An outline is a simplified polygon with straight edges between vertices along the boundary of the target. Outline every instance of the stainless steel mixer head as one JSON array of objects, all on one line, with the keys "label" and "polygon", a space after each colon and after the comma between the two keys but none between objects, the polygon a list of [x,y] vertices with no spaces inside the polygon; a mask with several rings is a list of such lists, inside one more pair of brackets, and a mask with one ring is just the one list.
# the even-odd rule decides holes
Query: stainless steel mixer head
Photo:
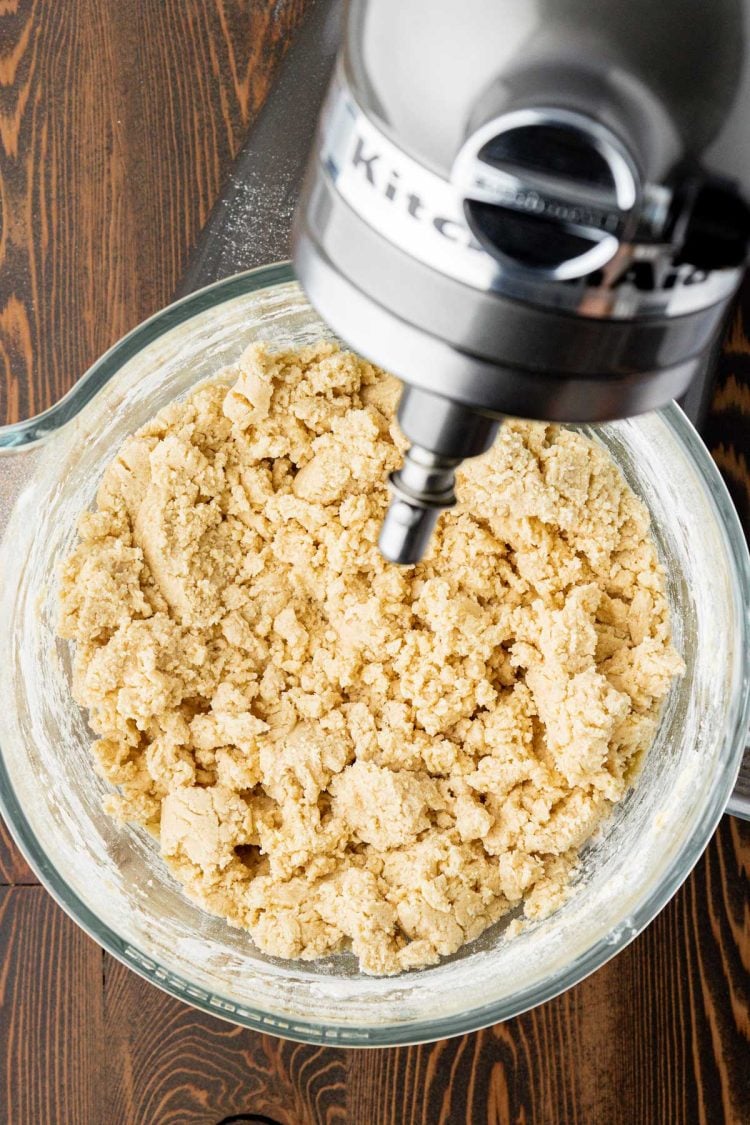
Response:
[{"label": "stainless steel mixer head", "polygon": [[384,555],[398,563],[418,562],[440,511],[453,503],[453,477],[460,460],[487,450],[504,414],[563,422],[595,422],[658,408],[685,390],[719,328],[743,272],[750,233],[750,216],[741,191],[750,179],[750,151],[744,140],[750,76],[744,48],[750,0],[691,5],[635,0],[545,0],[519,5],[513,0],[376,0],[352,0],[342,52],[295,221],[294,256],[297,273],[317,310],[352,347],[400,377],[407,384],[398,416],[413,448],[392,480],[393,498],[380,541]]}]

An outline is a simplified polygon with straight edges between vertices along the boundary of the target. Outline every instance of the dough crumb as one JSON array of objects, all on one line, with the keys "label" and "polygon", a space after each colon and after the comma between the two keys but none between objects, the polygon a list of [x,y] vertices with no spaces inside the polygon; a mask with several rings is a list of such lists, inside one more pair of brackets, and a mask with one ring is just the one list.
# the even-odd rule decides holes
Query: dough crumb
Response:
[{"label": "dough crumb", "polygon": [[120,791],[107,802],[114,815],[145,825],[159,836],[163,856],[194,901],[249,932],[259,948],[278,957],[312,959],[351,948],[365,973],[392,974],[437,963],[518,906],[528,919],[542,917],[562,903],[580,846],[631,785],[655,732],[661,703],[684,664],[671,644],[668,606],[647,512],[603,449],[574,431],[509,420],[492,450],[459,472],[459,506],[441,518],[428,558],[408,570],[386,565],[375,545],[387,497],[386,475],[398,465],[404,442],[394,421],[397,381],[364,361],[323,342],[297,352],[273,353],[260,344],[247,349],[226,382],[213,380],[164,410],[124,444],[102,478],[95,509],[80,518],[80,543],[62,567],[59,633],[75,642],[74,696],[89,712],[98,770]]}]

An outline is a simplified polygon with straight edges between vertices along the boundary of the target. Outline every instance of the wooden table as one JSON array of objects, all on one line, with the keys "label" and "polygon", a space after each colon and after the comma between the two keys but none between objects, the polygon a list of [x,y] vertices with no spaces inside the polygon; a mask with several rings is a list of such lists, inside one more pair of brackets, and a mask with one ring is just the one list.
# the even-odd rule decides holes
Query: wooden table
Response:
[{"label": "wooden table", "polygon": [[[525,1016],[477,1034],[418,1048],[359,1052],[301,1046],[231,1027],[162,994],[101,951],[54,904],[6,837],[0,840],[0,1120],[9,1125],[213,1125],[235,1114],[262,1114],[285,1125],[457,1125],[468,1123],[535,1125],[672,1125],[750,1121],[750,827],[726,817],[694,874],[650,928],[614,961],[572,991]],[[169,300],[234,154],[268,91],[272,75],[305,5],[298,0],[0,0],[0,419],[9,421],[39,410],[56,400],[113,340]],[[711,439],[747,511],[750,473],[738,451],[750,411],[748,340],[739,319],[729,337]]]}]

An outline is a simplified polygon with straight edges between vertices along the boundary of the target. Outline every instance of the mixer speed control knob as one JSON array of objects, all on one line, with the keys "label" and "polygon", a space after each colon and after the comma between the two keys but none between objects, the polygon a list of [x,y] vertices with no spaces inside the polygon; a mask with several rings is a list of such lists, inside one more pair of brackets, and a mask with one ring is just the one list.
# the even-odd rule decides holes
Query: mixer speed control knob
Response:
[{"label": "mixer speed control knob", "polygon": [[486,124],[470,137],[459,152],[452,171],[452,181],[463,200],[466,219],[479,243],[506,269],[527,272],[556,281],[582,277],[608,263],[634,228],[640,192],[638,172],[624,147],[608,129],[581,114],[560,110],[531,109],[511,112]]}]

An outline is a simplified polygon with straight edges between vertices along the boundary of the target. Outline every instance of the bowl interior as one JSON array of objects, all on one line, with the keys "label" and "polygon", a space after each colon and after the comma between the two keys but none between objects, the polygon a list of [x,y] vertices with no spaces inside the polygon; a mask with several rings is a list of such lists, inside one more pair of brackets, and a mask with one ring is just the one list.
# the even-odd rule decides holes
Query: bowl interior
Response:
[{"label": "bowl interior", "polygon": [[257,952],[248,935],[205,913],[187,899],[161,862],[155,842],[141,829],[115,824],[100,808],[106,785],[93,773],[87,722],[69,695],[70,651],[55,635],[57,564],[74,543],[77,515],[91,503],[102,471],[123,439],[167,403],[236,358],[252,339],[297,346],[328,334],[291,279],[267,287],[268,270],[221,284],[143,334],[129,336],[106,359],[117,372],[80,414],[31,455],[27,484],[12,511],[0,550],[0,696],[5,702],[0,718],[0,791],[13,830],[53,894],[103,944],[161,986],[221,1016],[296,1038],[353,1044],[405,1042],[448,1035],[510,1016],[557,993],[603,962],[651,919],[694,864],[722,811],[737,769],[747,706],[743,657],[746,641],[738,568],[747,564],[718,476],[677,410],[603,426],[595,431],[651,510],[655,535],[667,572],[675,639],[687,663],[686,676],[673,688],[638,784],[586,847],[572,896],[555,914],[507,940],[503,922],[440,966],[385,980],[360,975],[350,954],[308,964],[281,962]]}]

